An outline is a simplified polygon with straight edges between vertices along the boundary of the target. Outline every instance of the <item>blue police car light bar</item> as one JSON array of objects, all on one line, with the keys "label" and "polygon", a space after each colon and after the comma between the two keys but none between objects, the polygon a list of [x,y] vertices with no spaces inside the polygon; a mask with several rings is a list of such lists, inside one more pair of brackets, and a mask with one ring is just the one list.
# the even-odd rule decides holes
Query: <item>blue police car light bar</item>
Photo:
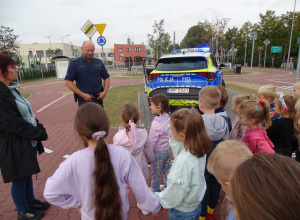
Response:
[{"label": "blue police car light bar", "polygon": [[181,49],[172,49],[171,52],[174,53],[180,53],[181,51]]},{"label": "blue police car light bar", "polygon": [[199,52],[209,52],[212,50],[208,47],[200,47],[198,48]]}]

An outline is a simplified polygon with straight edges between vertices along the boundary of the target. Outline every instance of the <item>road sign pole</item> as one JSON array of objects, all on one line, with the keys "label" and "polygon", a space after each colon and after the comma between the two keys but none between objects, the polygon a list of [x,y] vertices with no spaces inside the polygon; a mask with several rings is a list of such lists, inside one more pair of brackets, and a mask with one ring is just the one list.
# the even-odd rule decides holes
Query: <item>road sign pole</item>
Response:
[{"label": "road sign pole", "polygon": [[254,44],[255,40],[253,37],[252,50],[251,63],[250,79],[250,85],[252,82],[252,70],[253,62],[254,48]]},{"label": "road sign pole", "polygon": [[105,65],[105,57],[103,51],[103,45],[101,46],[102,48],[102,55],[104,63]]},{"label": "road sign pole", "polygon": [[246,65],[246,56],[247,42],[247,38],[246,36],[245,43],[245,50],[244,63],[244,68]]},{"label": "road sign pole", "polygon": [[297,83],[299,79],[299,75],[300,61],[300,37],[298,37],[297,40],[297,42],[299,45],[298,57],[297,66],[296,74],[295,83]]}]

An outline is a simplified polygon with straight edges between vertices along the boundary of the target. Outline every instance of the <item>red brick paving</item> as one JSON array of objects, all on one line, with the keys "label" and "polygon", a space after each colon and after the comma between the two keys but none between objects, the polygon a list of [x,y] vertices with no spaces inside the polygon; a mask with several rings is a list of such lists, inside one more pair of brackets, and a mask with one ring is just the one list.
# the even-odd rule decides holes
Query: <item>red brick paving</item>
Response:
[{"label": "red brick paving", "polygon": [[[44,153],[38,156],[41,171],[37,176],[37,181],[34,175],[33,178],[33,184],[35,196],[38,199],[44,201],[43,194],[44,186],[47,179],[53,174],[60,164],[64,160],[63,156],[67,154],[69,155],[78,150],[82,149],[83,147],[74,131],[73,124],[73,120],[77,107],[77,103],[74,102],[73,95],[67,95],[67,96],[58,101],[40,112],[36,112],[36,116],[45,127],[49,135],[49,139],[44,142],[44,147],[54,151],[51,153]],[[63,81],[58,81],[55,79],[51,79],[51,80],[22,84],[22,93],[31,93],[32,95],[29,100],[32,106],[34,113],[46,105],[61,97],[70,90],[65,86]],[[11,184],[4,184],[2,178],[0,180],[0,219],[8,220],[17,218],[17,213],[13,202],[10,193]],[[77,209],[71,209],[65,210],[52,205],[45,213],[43,219],[47,220],[54,219],[70,219],[75,220],[80,219]],[[163,220],[168,218],[166,212],[156,217],[150,214],[151,215],[144,216],[136,206],[136,201],[134,195],[131,193],[129,197],[130,206],[130,210],[128,214],[128,219]],[[143,79],[121,79],[111,78],[111,87],[134,84],[139,84],[143,83]],[[107,139],[108,143],[112,143],[112,138],[117,131],[117,128],[111,128],[110,133]],[[217,212],[217,219],[221,219],[218,210]],[[150,180],[148,180],[148,185],[150,184]]]}]

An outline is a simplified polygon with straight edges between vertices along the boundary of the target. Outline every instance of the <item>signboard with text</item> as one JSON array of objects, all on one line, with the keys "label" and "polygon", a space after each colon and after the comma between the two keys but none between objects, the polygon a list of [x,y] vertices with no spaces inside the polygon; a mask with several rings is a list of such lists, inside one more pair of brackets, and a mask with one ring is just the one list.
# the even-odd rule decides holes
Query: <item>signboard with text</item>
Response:
[{"label": "signboard with text", "polygon": [[278,53],[282,52],[282,46],[275,46],[271,47],[271,53]]}]

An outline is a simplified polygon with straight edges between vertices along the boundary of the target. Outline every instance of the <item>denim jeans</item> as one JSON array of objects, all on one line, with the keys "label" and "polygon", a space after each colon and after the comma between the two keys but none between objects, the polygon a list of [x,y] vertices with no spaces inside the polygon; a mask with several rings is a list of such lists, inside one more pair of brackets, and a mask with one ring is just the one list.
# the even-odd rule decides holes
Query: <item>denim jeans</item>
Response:
[{"label": "denim jeans", "polygon": [[[79,96],[78,99],[78,106],[79,108],[82,104],[87,103],[83,98]],[[99,100],[94,98],[94,100],[93,98],[91,102],[94,102],[101,105],[103,108],[103,100],[101,99]]]},{"label": "denim jeans", "polygon": [[35,199],[33,191],[33,185],[32,176],[28,176],[14,181],[12,181],[11,192],[12,197],[17,210],[19,213],[23,213],[24,212],[28,209],[29,205],[33,204]]},{"label": "denim jeans", "polygon": [[151,167],[152,170],[151,175],[151,187],[152,187],[154,192],[158,192],[160,187],[160,180],[161,174],[163,174],[164,184],[166,188],[167,178],[167,176],[170,170],[171,166],[171,148],[170,148],[167,150],[162,152],[154,150],[155,160],[152,162]]},{"label": "denim jeans", "polygon": [[182,212],[173,208],[172,208],[168,210],[168,214],[169,220],[198,220],[200,216],[201,204],[201,202],[196,209],[194,211],[190,212]]}]

